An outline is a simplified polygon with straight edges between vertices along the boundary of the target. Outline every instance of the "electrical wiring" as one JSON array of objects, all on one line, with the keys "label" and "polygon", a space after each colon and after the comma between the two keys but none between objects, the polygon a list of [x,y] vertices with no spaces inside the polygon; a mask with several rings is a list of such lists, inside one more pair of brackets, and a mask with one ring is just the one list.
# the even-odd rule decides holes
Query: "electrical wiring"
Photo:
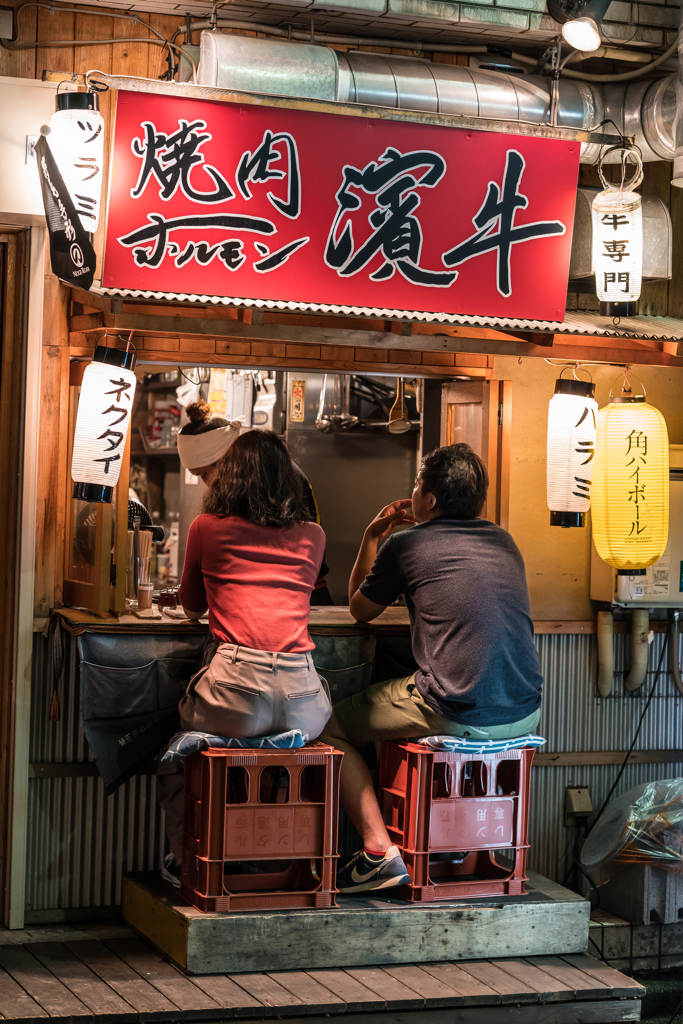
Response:
[{"label": "electrical wiring", "polygon": [[[6,49],[13,50],[30,49],[36,47],[86,46],[143,42],[168,48],[170,55],[174,51],[185,56],[191,63],[193,70],[193,80],[196,84],[197,74],[196,64],[192,55],[186,48],[175,43],[165,37],[163,33],[141,18],[136,12],[132,14],[121,14],[111,11],[85,10],[77,7],[59,7],[59,13],[66,12],[126,20],[134,24],[139,24],[158,38],[154,39],[142,39],[138,37],[133,37],[85,40],[76,39],[66,40],[39,40],[23,43],[15,43],[0,39],[0,45]],[[25,9],[34,7],[54,12],[54,7],[39,0],[30,0],[17,8],[15,14],[17,21],[21,12]]]},{"label": "electrical wiring", "polygon": [[673,612],[669,617],[665,636],[655,674],[654,681],[639,719],[631,744],[614,781],[611,788],[597,814],[591,823],[587,831],[588,836],[604,813],[622,777],[636,744],[646,714],[651,703],[661,675],[664,662],[669,643],[673,620]]},{"label": "electrical wiring", "polygon": [[[678,49],[678,40],[676,40],[663,54],[633,71],[616,74],[595,74],[579,71],[572,71],[565,68],[561,70],[561,74],[567,78],[600,83],[614,83],[634,80],[650,72],[677,53]],[[533,66],[537,65],[537,60],[518,53],[512,52],[512,58],[522,63]]]}]

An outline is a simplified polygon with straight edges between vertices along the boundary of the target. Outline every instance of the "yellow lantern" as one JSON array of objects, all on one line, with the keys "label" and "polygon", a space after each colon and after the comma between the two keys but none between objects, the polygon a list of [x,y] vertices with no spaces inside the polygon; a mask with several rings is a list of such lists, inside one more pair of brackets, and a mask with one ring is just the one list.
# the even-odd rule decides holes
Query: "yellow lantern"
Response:
[{"label": "yellow lantern", "polygon": [[619,398],[610,396],[609,404],[598,412],[595,467],[592,494],[592,522],[593,538],[598,555],[608,564],[616,568],[619,575],[644,575],[646,569],[661,557],[667,545],[669,520],[669,444],[666,424],[661,412],[646,402],[644,395],[634,396],[626,382]]}]

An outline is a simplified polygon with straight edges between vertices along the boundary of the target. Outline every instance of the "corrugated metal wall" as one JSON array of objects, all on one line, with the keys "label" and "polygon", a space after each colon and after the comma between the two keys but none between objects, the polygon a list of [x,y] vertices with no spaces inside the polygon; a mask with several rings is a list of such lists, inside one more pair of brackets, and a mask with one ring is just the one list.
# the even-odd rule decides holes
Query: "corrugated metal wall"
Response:
[{"label": "corrugated metal wall", "polygon": [[[623,686],[624,667],[628,670],[630,655],[630,637],[622,635],[615,638],[615,682],[612,694],[607,699],[596,696],[595,684],[597,651],[595,636],[567,635],[543,635],[536,638],[544,681],[544,703],[539,731],[547,740],[545,751],[619,751],[628,749],[652,685],[664,640],[664,634],[657,634],[650,649],[648,677],[639,692],[627,694]],[[564,791],[567,786],[589,787],[594,808],[599,808],[617,776],[619,765],[535,767],[532,773],[529,867],[561,882],[570,867],[575,831],[564,827]],[[673,683],[670,673],[663,671],[636,744],[636,750],[681,749],[683,737],[683,699]],[[625,771],[615,795],[649,780],[673,777],[681,774],[681,764],[630,765]]]},{"label": "corrugated metal wall", "polygon": [[[121,878],[124,871],[152,869],[160,864],[164,846],[162,817],[156,805],[154,775],[134,778],[111,796],[106,796],[99,777],[36,778],[30,781],[27,890],[27,909],[33,922],[40,911],[73,908],[114,906],[121,903]],[[649,691],[663,640],[658,634],[650,651],[650,672],[642,693],[624,695],[622,675],[631,640],[617,636],[615,646],[617,673],[613,695],[604,699],[595,696],[595,638],[573,635],[538,636],[537,641],[545,683],[544,709],[539,731],[547,738],[547,751],[602,751],[627,750]],[[616,776],[618,765],[537,767],[532,774],[530,867],[560,881],[566,874],[575,833],[564,828],[564,789],[569,785],[589,787],[595,808],[599,806]],[[67,636],[65,673],[60,685],[61,715],[58,723],[48,721],[53,686],[46,641],[37,634],[34,646],[31,763],[67,763],[92,761],[80,728],[76,642]],[[683,701],[667,673],[662,677],[641,731],[636,749],[680,749],[683,736]],[[632,765],[625,771],[618,793],[650,779],[680,775],[680,765]]]},{"label": "corrugated metal wall", "polygon": [[[120,906],[122,878],[125,871],[154,869],[160,864],[164,849],[163,817],[156,802],[156,778],[152,775],[139,775],[120,787],[113,795],[106,795],[100,776],[43,778],[30,779],[29,788],[26,909],[29,920],[35,921],[37,912],[61,909]],[[79,678],[76,640],[64,633],[66,649],[65,669],[59,688],[61,720],[52,723],[48,718],[53,689],[53,676],[47,656],[47,642],[39,635],[35,635],[30,759],[32,764],[92,762],[79,722]]]}]

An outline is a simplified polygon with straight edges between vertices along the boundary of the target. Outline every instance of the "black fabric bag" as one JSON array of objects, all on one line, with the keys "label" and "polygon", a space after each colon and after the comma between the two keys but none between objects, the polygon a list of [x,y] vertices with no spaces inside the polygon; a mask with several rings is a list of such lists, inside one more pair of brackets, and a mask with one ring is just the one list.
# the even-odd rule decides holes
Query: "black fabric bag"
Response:
[{"label": "black fabric bag", "polygon": [[207,637],[202,634],[167,634],[157,637],[148,634],[116,636],[87,632],[78,637],[80,660],[81,706],[81,722],[87,741],[105,785],[106,792],[111,793],[155,757],[179,727],[178,703],[184,694],[191,678],[201,668]]}]

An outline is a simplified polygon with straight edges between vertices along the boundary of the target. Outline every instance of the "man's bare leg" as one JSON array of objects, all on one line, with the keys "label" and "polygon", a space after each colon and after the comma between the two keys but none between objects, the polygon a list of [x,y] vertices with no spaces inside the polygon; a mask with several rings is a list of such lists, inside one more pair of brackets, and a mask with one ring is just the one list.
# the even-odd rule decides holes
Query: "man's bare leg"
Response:
[{"label": "man's bare leg", "polygon": [[366,763],[354,745],[346,739],[336,718],[334,712],[319,739],[335,747],[344,753],[340,781],[340,797],[342,806],[361,836],[365,849],[384,853],[392,844],[385,827],[377,801],[371,776]]}]

